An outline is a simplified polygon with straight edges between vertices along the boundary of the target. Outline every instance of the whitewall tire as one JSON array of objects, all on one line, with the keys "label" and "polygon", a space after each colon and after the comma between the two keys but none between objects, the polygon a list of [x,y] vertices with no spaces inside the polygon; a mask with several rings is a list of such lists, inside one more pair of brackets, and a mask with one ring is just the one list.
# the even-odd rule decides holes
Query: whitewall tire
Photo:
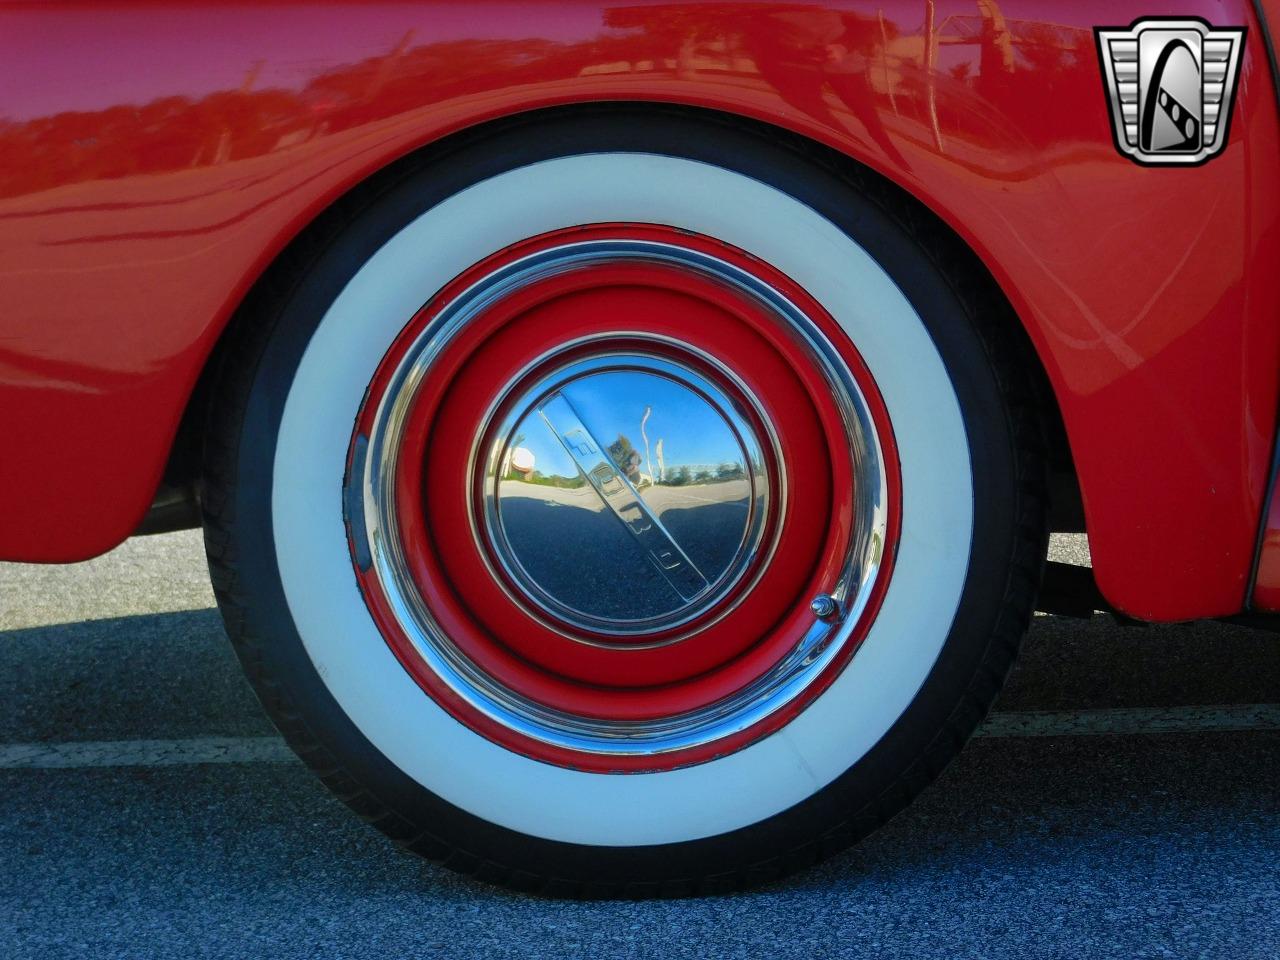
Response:
[{"label": "whitewall tire", "polygon": [[[872,827],[928,781],[984,712],[1028,618],[1044,531],[1035,421],[1016,393],[1012,356],[927,250],[898,217],[891,189],[852,181],[743,129],[703,125],[682,115],[609,115],[499,131],[405,165],[393,181],[349,198],[323,225],[332,239],[301,245],[227,353],[204,498],[211,564],[230,632],[260,694],[290,740],[367,816],[418,851],[501,882],[571,893],[674,892],[745,883],[813,859]],[[550,423],[546,397],[646,399],[644,437],[661,421],[666,388],[676,404],[711,404],[746,451],[713,481],[680,488],[675,467],[608,463],[600,477],[514,473],[497,422],[534,403],[528,424]],[[684,595],[670,572],[657,579],[654,620],[616,619],[599,588],[566,594],[595,575],[595,536],[650,550],[653,524],[627,523],[625,509],[643,510],[699,579]],[[785,362],[832,386],[811,414],[821,459],[777,408],[791,403],[769,386],[767,348],[734,350],[735,326],[721,315],[757,325]],[[563,570],[540,571],[547,551],[486,539],[485,501],[508,491],[508,512],[535,502],[589,504],[538,509]],[[757,523],[725,565],[723,599],[714,593],[717,553],[674,525],[719,495],[715,523]],[[435,419],[421,425],[423,452],[405,453],[411,413],[439,385]],[[568,275],[588,277],[497,317],[495,307]],[[387,504],[405,495],[397,477],[413,457],[412,489],[422,491],[424,517]],[[825,660],[805,673],[784,659],[802,635]],[[832,463],[825,502],[804,504],[814,464]],[[675,425],[665,428],[670,462],[691,446]],[[550,440],[517,456],[548,464],[561,450]],[[596,692],[617,682],[617,715],[597,707]],[[582,415],[587,432],[612,430],[608,411]],[[445,454],[451,433],[471,440],[472,456]],[[446,519],[455,476],[465,526]],[[788,550],[822,554],[800,577]],[[618,555],[616,578],[651,578],[645,573]],[[624,488],[640,505],[611,506],[608,490]],[[648,317],[688,299],[688,318]],[[817,548],[784,531],[811,523]],[[657,512],[673,496],[690,512]],[[472,385],[466,371],[501,370]],[[836,613],[818,616],[829,592]]]}]

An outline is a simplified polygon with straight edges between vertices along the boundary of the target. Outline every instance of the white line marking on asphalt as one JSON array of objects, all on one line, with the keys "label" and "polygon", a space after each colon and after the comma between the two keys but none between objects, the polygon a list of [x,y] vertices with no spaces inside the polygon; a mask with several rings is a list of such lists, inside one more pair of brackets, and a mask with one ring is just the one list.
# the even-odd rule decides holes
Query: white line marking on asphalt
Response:
[{"label": "white line marking on asphalt", "polygon": [[[1007,738],[1171,734],[1280,730],[1280,704],[1100,709],[1069,711],[993,712],[975,736]],[[254,737],[211,737],[207,738],[0,744],[0,769],[77,769],[241,763],[290,763],[298,761],[281,738],[270,736]]]},{"label": "white line marking on asphalt", "polygon": [[993,712],[975,735],[986,737],[1028,737],[1162,734],[1280,730],[1280,704],[1246,704],[1242,705],[1095,709],[1075,711],[1051,711]]},{"label": "white line marking on asphalt", "polygon": [[279,736],[159,740],[94,741],[10,744],[0,746],[0,768],[99,768],[233,763],[296,762],[296,758]]}]

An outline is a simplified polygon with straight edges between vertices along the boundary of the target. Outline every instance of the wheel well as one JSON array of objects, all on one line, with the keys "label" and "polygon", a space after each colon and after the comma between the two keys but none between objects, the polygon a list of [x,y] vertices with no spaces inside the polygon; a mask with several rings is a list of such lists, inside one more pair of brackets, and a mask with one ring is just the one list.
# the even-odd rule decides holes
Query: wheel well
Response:
[{"label": "wheel well", "polygon": [[200,468],[206,427],[212,406],[218,402],[215,385],[227,344],[238,327],[254,314],[253,303],[267,292],[289,284],[308,257],[325,244],[331,222],[341,218],[352,206],[364,204],[428,163],[460,147],[516,126],[534,125],[547,118],[626,111],[695,117],[701,122],[751,131],[771,144],[791,150],[853,182],[881,202],[909,212],[916,231],[942,253],[938,265],[954,284],[965,284],[990,307],[1023,358],[1043,412],[1051,472],[1051,529],[1055,531],[1084,531],[1083,508],[1076,473],[1057,401],[1042,363],[1012,305],[980,257],[953,229],[923,202],[887,178],[844,153],[802,135],[764,122],[704,108],[648,103],[578,104],[532,111],[479,124],[426,145],[377,171],[331,204],[284,247],[250,289],[221,334],[202,371],[184,410],[154,503],[136,534],[156,533],[199,526]]}]

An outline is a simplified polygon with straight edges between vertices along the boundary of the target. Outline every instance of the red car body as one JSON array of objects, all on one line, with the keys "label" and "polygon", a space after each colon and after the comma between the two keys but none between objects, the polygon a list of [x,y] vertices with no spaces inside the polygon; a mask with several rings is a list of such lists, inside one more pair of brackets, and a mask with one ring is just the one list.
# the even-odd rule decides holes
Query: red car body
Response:
[{"label": "red car body", "polygon": [[[885,175],[932,209],[977,253],[1020,316],[1052,386],[1071,451],[1100,588],[1113,605],[1141,619],[1171,620],[1280,609],[1280,512],[1267,523],[1280,384],[1280,124],[1263,14],[1280,19],[1277,1],[916,0],[782,3],[512,2],[103,2],[0,3],[0,265],[4,294],[0,323],[0,559],[73,562],[110,549],[136,529],[154,498],[190,398],[224,328],[261,273],[324,208],[388,163],[467,128],[555,106],[597,110],[614,101],[657,101],[752,118],[814,139]],[[1247,27],[1234,115],[1224,153],[1204,166],[1152,169],[1132,163],[1114,148],[1093,29],[1163,14]]]}]

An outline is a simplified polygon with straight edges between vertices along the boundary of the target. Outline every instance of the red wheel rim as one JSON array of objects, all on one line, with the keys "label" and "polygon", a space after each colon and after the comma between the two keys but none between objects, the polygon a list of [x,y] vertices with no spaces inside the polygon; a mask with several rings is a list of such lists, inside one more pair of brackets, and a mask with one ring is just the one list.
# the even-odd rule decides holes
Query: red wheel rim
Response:
[{"label": "red wheel rim", "polygon": [[[869,374],[836,323],[800,289],[767,265],[714,240],[660,227],[609,224],[537,237],[492,256],[455,280],[411,320],[383,360],[355,428],[348,502],[363,504],[350,526],[357,577],[386,640],[418,684],[460,720],[510,749],[550,762],[600,771],[662,769],[701,761],[738,748],[776,729],[825,689],[851,655],[874,615],[890,571],[897,520],[897,466],[888,419]],[[631,525],[582,466],[550,481],[491,467],[516,453],[511,423],[552,431],[539,463],[573,451],[537,403],[600,398],[603,409],[639,382],[648,393],[679,395],[690,418],[737,439],[744,454],[713,480],[682,491],[636,468],[633,445],[627,473],[597,450],[600,469],[639,519]],[[596,599],[601,564],[580,558],[570,521],[547,521],[551,546],[540,552],[536,536],[513,548],[501,499],[508,487],[541,506],[538,516],[570,516],[549,508],[596,498],[606,506],[588,527],[572,514],[590,542],[632,544],[649,563],[632,562],[626,546],[614,546],[604,567],[629,571],[627,583],[657,581],[674,613],[635,620],[609,615],[635,598]],[[710,548],[686,553],[649,501],[711,501],[718,511],[717,544],[735,541],[739,511],[725,511],[728,484],[746,491],[742,544],[717,580]],[[688,601],[655,555],[682,557],[707,587]],[[796,692],[791,661],[806,650],[822,653]],[[526,569],[536,564],[575,601],[567,604]],[[578,616],[580,595],[605,613]],[[587,418],[572,421],[603,449]],[[369,502],[386,511],[370,531]],[[612,424],[608,409],[592,423]]]}]

